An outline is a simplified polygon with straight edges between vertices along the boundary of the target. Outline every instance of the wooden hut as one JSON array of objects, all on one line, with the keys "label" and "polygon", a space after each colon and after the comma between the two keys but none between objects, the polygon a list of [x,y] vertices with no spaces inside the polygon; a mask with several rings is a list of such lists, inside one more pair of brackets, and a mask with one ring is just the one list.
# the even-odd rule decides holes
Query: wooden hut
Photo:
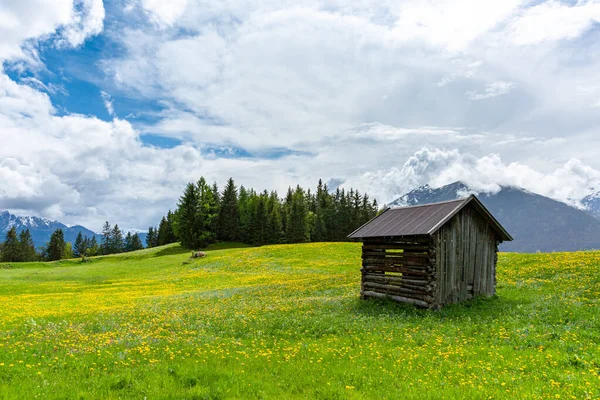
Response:
[{"label": "wooden hut", "polygon": [[510,235],[474,195],[464,199],[424,205],[388,209],[349,235],[349,238],[363,239],[361,294],[362,298],[374,297],[385,298],[429,308],[439,308],[445,305],[470,299],[476,296],[491,296],[495,294],[497,253],[499,243],[513,240]]}]

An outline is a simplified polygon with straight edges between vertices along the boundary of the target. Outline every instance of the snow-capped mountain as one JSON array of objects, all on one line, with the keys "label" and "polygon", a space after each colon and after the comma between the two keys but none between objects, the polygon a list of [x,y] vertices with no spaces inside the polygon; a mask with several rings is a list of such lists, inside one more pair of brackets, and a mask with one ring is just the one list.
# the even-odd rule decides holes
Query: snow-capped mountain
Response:
[{"label": "snow-capped mountain", "polygon": [[522,188],[510,187],[502,187],[498,193],[477,193],[462,182],[456,182],[439,188],[432,188],[428,186],[421,187],[406,194],[388,205],[395,206],[417,205],[462,198],[474,193],[515,239],[513,242],[502,243],[500,249],[504,251],[530,252],[541,251],[571,251],[585,249],[600,249],[600,221],[584,211],[546,197],[532,193]]},{"label": "snow-capped mountain", "polygon": [[0,211],[0,241],[3,241],[6,232],[14,226],[18,232],[29,229],[36,247],[45,245],[49,240],[52,233],[57,229],[62,229],[65,237],[65,241],[74,243],[79,232],[88,237],[96,236],[99,238],[94,232],[80,225],[69,227],[62,223],[57,221],[53,221],[43,218],[28,216],[17,216],[12,214],[7,211]]},{"label": "snow-capped mountain", "polygon": [[586,197],[582,200],[582,204],[589,212],[593,214],[597,217],[600,218],[600,191],[591,194]]}]

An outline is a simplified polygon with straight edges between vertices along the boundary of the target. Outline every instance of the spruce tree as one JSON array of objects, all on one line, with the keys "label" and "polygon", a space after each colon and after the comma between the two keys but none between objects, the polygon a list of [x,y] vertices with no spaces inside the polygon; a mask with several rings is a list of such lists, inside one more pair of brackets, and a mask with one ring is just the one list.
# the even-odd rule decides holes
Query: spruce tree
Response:
[{"label": "spruce tree", "polygon": [[19,241],[17,237],[17,232],[15,227],[13,225],[6,234],[2,254],[2,262],[16,262],[20,261],[21,256],[20,251],[20,246]]},{"label": "spruce tree", "polygon": [[146,238],[146,244],[148,248],[150,248],[154,247],[155,239],[155,230],[153,227],[149,227],[148,230],[148,232]]},{"label": "spruce tree", "polygon": [[51,261],[61,260],[64,256],[66,243],[65,244],[64,235],[62,229],[58,229],[54,232],[53,232],[48,243],[46,247],[45,254],[46,260]]},{"label": "spruce tree", "polygon": [[21,261],[29,262],[37,260],[37,254],[35,249],[35,245],[31,235],[29,229],[20,232],[19,239],[19,244]]},{"label": "spruce tree", "polygon": [[267,210],[266,239],[266,243],[271,244],[277,244],[282,242],[283,236],[283,231],[281,209],[281,205],[278,197],[276,192],[271,192],[268,202],[267,206]]},{"label": "spruce tree", "polygon": [[100,247],[100,253],[104,255],[112,253],[111,252],[111,233],[112,231],[111,226],[107,220],[103,226],[102,233],[102,241]]},{"label": "spruce tree", "polygon": [[175,219],[175,215],[169,210],[166,218],[167,222],[166,241],[167,244],[176,242],[177,238],[174,231],[174,227],[173,224]]},{"label": "spruce tree", "polygon": [[307,228],[308,209],[305,199],[305,195],[303,189],[298,185],[292,196],[291,205],[288,210],[286,239],[288,243],[296,243],[309,241],[310,237],[310,233]]},{"label": "spruce tree", "polygon": [[227,241],[234,241],[239,239],[239,218],[240,218],[238,206],[237,189],[233,179],[230,177],[224,189],[221,199],[221,206],[219,216],[219,229],[218,236],[220,240]]},{"label": "spruce tree", "polygon": [[85,239],[84,239],[83,235],[80,230],[76,238],[74,249],[74,255],[78,257],[85,255],[86,247],[87,244]]},{"label": "spruce tree", "polygon": [[131,238],[131,250],[134,251],[143,249],[143,245],[138,234],[136,233],[134,233]]},{"label": "spruce tree", "polygon": [[197,247],[197,240],[199,227],[198,214],[198,206],[199,198],[197,188],[193,183],[189,183],[186,187],[183,195],[180,199],[178,205],[177,217],[178,217],[178,233],[182,246],[193,249]]},{"label": "spruce tree", "polygon": [[124,251],[127,252],[133,251],[132,250],[132,236],[130,232],[128,232],[125,237],[124,242]]},{"label": "spruce tree", "polygon": [[167,225],[168,225],[166,217],[162,217],[158,227],[158,245],[160,246],[170,243],[168,242],[167,233]]},{"label": "spruce tree", "polygon": [[197,183],[198,198],[197,221],[197,246],[205,246],[216,241],[215,222],[218,218],[218,202],[213,192],[213,188],[206,183],[205,179],[202,176]]},{"label": "spruce tree", "polygon": [[238,232],[238,236],[236,240],[246,243],[252,243],[251,224],[251,217],[253,205],[254,197],[253,199],[252,191],[248,190],[242,185],[239,189],[238,204],[239,221]]},{"label": "spruce tree", "polygon": [[111,231],[110,238],[110,247],[111,253],[119,253],[123,252],[124,248],[124,242],[122,233],[120,229],[116,223],[115,225]]}]

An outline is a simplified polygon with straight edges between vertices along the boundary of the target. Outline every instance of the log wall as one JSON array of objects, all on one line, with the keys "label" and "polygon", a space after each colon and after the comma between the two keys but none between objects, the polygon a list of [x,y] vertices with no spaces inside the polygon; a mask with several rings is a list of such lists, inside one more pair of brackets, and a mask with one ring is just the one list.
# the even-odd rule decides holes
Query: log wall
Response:
[{"label": "log wall", "polygon": [[439,306],[467,300],[479,295],[490,296],[495,295],[496,281],[496,270],[498,243],[495,232],[486,220],[470,205],[465,208],[439,229],[434,238],[437,256],[437,296],[436,301]]},{"label": "log wall", "polygon": [[363,243],[361,293],[361,297],[388,297],[394,300],[424,307],[431,307],[435,305],[436,299],[436,251],[432,237],[428,235],[418,236],[396,237],[389,239],[377,238],[365,239]]}]

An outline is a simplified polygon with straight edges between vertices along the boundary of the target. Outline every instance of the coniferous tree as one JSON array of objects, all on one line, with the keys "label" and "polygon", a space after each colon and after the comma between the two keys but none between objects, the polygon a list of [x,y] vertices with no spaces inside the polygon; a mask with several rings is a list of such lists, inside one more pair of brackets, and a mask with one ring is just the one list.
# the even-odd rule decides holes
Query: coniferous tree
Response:
[{"label": "coniferous tree", "polygon": [[197,233],[199,229],[198,212],[198,205],[199,199],[197,187],[193,183],[189,183],[186,187],[185,191],[178,204],[178,210],[177,214],[178,218],[178,235],[182,245],[189,248],[196,248],[198,243]]},{"label": "coniferous tree", "polygon": [[80,230],[77,236],[75,241],[74,250],[74,255],[78,257],[85,255],[85,250],[86,252],[87,246],[86,240]]},{"label": "coniferous tree", "polygon": [[284,237],[284,242],[289,243],[288,233],[291,228],[291,222],[289,219],[293,201],[293,197],[294,193],[289,186],[282,206],[282,226]]},{"label": "coniferous tree", "polygon": [[158,245],[161,246],[169,243],[167,239],[167,225],[168,225],[166,217],[162,217],[158,227]]},{"label": "coniferous tree", "polygon": [[127,233],[124,240],[124,250],[125,252],[129,252],[132,251],[132,237],[131,232],[127,232]]},{"label": "coniferous tree", "polygon": [[212,229],[214,225],[214,220],[218,217],[217,210],[217,204],[212,187],[208,185],[202,176],[197,183],[198,201],[197,209],[196,246],[203,247],[215,241],[216,239],[216,234]]},{"label": "coniferous tree", "polygon": [[308,211],[304,192],[300,186],[297,187],[292,196],[291,204],[288,210],[287,224],[288,224],[286,233],[287,243],[296,243],[309,241],[310,237],[309,231],[307,229],[308,215]]},{"label": "coniferous tree", "polygon": [[131,251],[134,251],[143,249],[143,245],[138,233],[134,233],[131,238]]},{"label": "coniferous tree", "polygon": [[19,239],[19,244],[20,252],[19,250],[21,260],[26,262],[35,261],[37,258],[37,254],[35,249],[35,245],[31,235],[29,229],[20,232]]},{"label": "coniferous tree", "polygon": [[111,231],[110,236],[110,250],[111,254],[119,253],[123,252],[124,248],[124,242],[123,235],[120,229],[116,223]]},{"label": "coniferous tree", "polygon": [[276,192],[271,192],[268,199],[267,208],[266,240],[266,244],[277,244],[282,242],[283,236],[283,231],[281,211],[281,206]]},{"label": "coniferous tree", "polygon": [[239,239],[239,220],[240,218],[238,206],[237,191],[234,180],[230,177],[224,189],[221,199],[221,204],[219,216],[219,229],[218,236],[220,240],[227,241],[234,241]]},{"label": "coniferous tree", "polygon": [[246,243],[251,243],[251,212],[253,200],[253,196],[252,191],[247,190],[242,184],[239,189],[238,202],[239,223],[238,230],[238,236],[236,240]]},{"label": "coniferous tree", "polygon": [[45,256],[46,260],[50,261],[54,261],[63,259],[65,254],[65,248],[66,244],[64,238],[64,234],[62,229],[58,229],[54,232],[53,232],[47,245],[45,251]]},{"label": "coniferous tree", "polygon": [[166,242],[167,244],[176,242],[177,238],[174,232],[174,226],[173,226],[175,218],[175,215],[169,210],[167,214],[166,221],[167,221],[166,232]]},{"label": "coniferous tree", "polygon": [[150,248],[154,247],[154,244],[156,240],[156,233],[154,228],[149,226],[148,231],[146,238],[146,244],[148,248]]},{"label": "coniferous tree", "polygon": [[221,196],[216,182],[214,182],[211,189],[213,195],[214,201],[214,211],[215,217],[213,218],[210,230],[215,233],[215,239],[217,238],[219,230],[219,219],[221,204]]},{"label": "coniferous tree", "polygon": [[2,258],[2,262],[16,262],[20,261],[20,244],[17,235],[16,227],[12,226],[6,234],[5,240],[3,245]]},{"label": "coniferous tree", "polygon": [[107,220],[103,226],[102,233],[102,241],[100,247],[100,254],[106,255],[111,253],[111,233],[112,231],[111,226]]}]

